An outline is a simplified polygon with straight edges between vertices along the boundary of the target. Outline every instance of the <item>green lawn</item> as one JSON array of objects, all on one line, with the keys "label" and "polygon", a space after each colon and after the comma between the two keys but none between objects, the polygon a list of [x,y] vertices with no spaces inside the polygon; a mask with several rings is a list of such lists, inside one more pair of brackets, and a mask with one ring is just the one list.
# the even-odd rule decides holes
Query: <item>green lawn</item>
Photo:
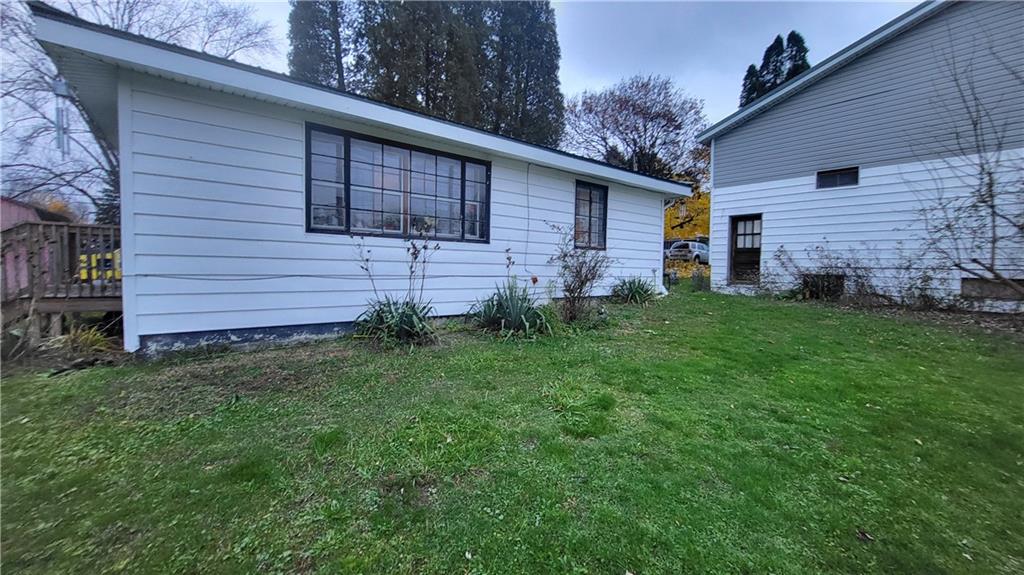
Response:
[{"label": "green lawn", "polygon": [[433,348],[380,353],[358,342],[340,341],[273,351],[198,356],[113,368],[98,368],[54,378],[24,375],[4,379],[2,389],[2,568],[5,573],[189,572],[412,573],[1008,573],[1024,571],[1024,341],[815,306],[680,291],[646,309],[612,306],[612,325],[598,331],[511,343],[453,328]]}]

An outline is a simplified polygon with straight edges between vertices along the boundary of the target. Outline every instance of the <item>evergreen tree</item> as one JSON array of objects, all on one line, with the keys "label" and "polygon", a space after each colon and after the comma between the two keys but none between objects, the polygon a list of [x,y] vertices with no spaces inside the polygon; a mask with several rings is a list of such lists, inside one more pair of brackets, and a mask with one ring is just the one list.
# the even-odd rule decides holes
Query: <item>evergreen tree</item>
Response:
[{"label": "evergreen tree", "polygon": [[375,99],[461,123],[480,126],[482,81],[479,67],[484,22],[480,6],[473,4],[430,2],[364,2],[363,6],[361,35],[365,43],[364,75],[367,79],[367,95]]},{"label": "evergreen tree", "polygon": [[95,223],[111,225],[120,225],[120,196],[116,188],[110,187],[105,187],[101,192],[97,202],[94,218]]},{"label": "evergreen tree", "polygon": [[391,2],[380,0],[363,0],[357,3],[291,1],[289,62],[292,75],[309,81],[341,87],[387,103],[543,145],[556,146],[563,130],[564,102],[558,76],[560,55],[553,11],[548,1],[512,2]]},{"label": "evergreen tree", "polygon": [[547,146],[556,146],[560,139],[564,120],[564,98],[560,90],[559,71],[560,49],[557,36],[554,12],[548,1],[502,2],[491,5],[490,24],[493,32],[488,47],[491,56],[486,83],[487,129],[500,134]]},{"label": "evergreen tree", "polygon": [[751,64],[748,68],[744,77],[740,97],[740,107],[745,106],[760,97],[764,92],[757,67]]},{"label": "evergreen tree", "polygon": [[344,63],[345,52],[343,44],[342,33],[344,26],[344,3],[337,1],[330,1],[328,11],[328,27],[333,55],[332,62],[336,78],[336,82],[335,87],[341,90],[347,90]]},{"label": "evergreen tree", "polygon": [[299,79],[344,90],[350,89],[350,84],[346,61],[350,56],[354,56],[355,28],[352,21],[356,15],[354,3],[326,0],[291,0],[291,8],[289,16],[289,32],[290,48],[288,56],[290,75]]},{"label": "evergreen tree", "polygon": [[784,60],[786,68],[785,82],[799,75],[810,68],[810,66],[807,56],[809,51],[801,34],[795,31],[792,31],[787,35]]},{"label": "evergreen tree", "polygon": [[777,35],[773,42],[766,48],[759,71],[760,80],[765,94],[773,90],[785,81],[785,47],[781,35]]},{"label": "evergreen tree", "polygon": [[790,31],[784,44],[782,36],[776,36],[772,43],[765,50],[760,68],[750,65],[745,73],[742,85],[740,99],[740,107],[746,106],[809,69],[810,67],[807,57],[809,51],[802,36],[797,31]]},{"label": "evergreen tree", "polygon": [[439,115],[453,121],[477,127],[482,127],[485,103],[481,101],[487,64],[484,46],[487,36],[487,31],[483,4],[475,2],[453,3],[444,26],[445,38],[445,56],[441,64],[442,77],[445,81],[445,91],[440,99]]}]

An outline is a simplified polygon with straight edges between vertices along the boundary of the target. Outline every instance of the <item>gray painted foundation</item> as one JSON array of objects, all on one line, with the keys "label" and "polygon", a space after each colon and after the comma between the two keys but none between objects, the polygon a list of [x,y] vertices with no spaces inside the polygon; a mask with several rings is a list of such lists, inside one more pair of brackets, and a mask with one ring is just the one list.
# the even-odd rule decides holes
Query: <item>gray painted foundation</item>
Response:
[{"label": "gray painted foundation", "polygon": [[229,347],[243,349],[268,346],[280,346],[320,339],[334,338],[351,333],[354,329],[354,322],[335,322],[329,323],[266,327],[162,334],[141,336],[139,353],[145,357],[154,358],[175,352],[208,347]]}]

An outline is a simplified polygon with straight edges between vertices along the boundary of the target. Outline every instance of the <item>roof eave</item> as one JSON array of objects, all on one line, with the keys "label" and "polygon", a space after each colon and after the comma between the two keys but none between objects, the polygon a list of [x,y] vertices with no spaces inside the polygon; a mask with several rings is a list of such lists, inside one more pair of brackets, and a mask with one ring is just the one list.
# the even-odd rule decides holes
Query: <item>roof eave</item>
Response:
[{"label": "roof eave", "polygon": [[329,90],[290,80],[275,73],[217,61],[214,57],[201,57],[130,38],[67,21],[60,13],[33,9],[37,42],[63,46],[81,52],[119,67],[227,91],[245,96],[355,120],[371,122],[459,145],[485,150],[489,153],[538,165],[580,174],[614,183],[671,196],[685,196],[692,193],[692,186],[686,183],[659,179],[570,155],[559,151],[522,142]]},{"label": "roof eave", "polygon": [[697,139],[701,144],[707,144],[713,139],[741,125],[764,111],[828,75],[888,39],[950,4],[947,0],[929,0],[918,5],[818,64],[754,103],[737,111],[698,134]]}]

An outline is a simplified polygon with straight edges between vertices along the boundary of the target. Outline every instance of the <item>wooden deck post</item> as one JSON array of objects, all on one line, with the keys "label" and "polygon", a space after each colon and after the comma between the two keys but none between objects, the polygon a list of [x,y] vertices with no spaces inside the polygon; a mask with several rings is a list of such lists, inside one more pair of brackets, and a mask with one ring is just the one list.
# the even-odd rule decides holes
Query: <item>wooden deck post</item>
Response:
[{"label": "wooden deck post", "polygon": [[63,334],[62,333],[63,313],[51,313],[53,314],[48,314],[49,318],[48,333],[48,337],[57,337]]}]

